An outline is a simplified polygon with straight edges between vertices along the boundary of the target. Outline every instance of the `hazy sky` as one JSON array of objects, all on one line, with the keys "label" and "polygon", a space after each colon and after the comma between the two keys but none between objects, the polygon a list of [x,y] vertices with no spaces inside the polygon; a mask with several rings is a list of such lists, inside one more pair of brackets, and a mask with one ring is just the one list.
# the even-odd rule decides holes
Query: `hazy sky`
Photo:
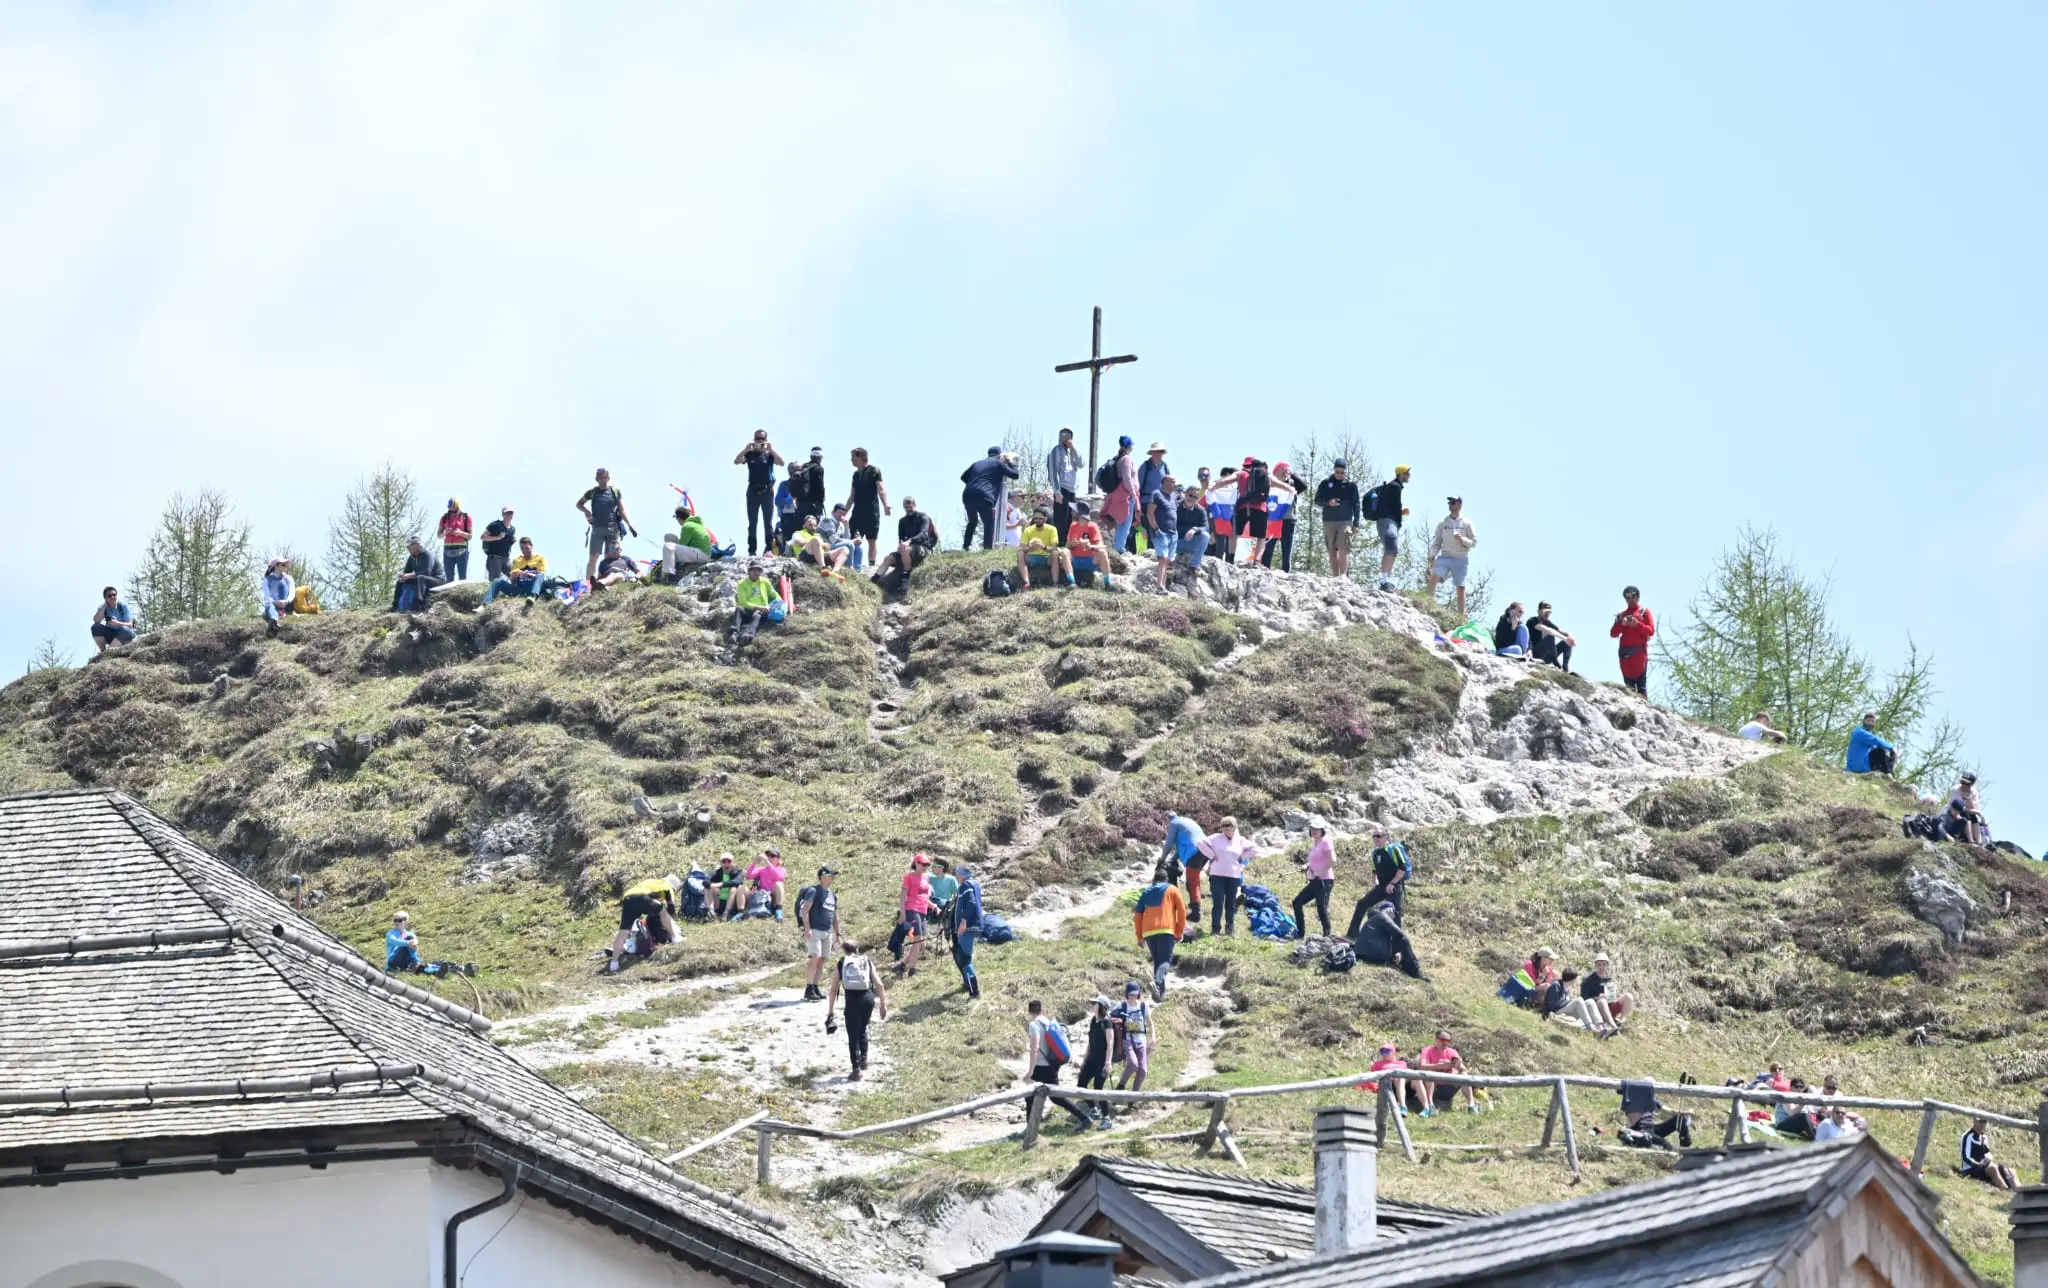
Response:
[{"label": "hazy sky", "polygon": [[[847,447],[870,446],[896,494],[915,489],[956,537],[957,472],[1009,427],[1086,424],[1086,379],[1049,370],[1086,352],[1089,306],[1106,307],[1109,348],[1143,358],[1105,381],[1106,428],[1168,441],[1182,470],[1347,426],[1415,470],[1419,498],[1462,492],[1502,594],[1556,600],[1562,622],[1594,636],[1630,580],[1673,626],[1714,554],[1744,524],[1771,525],[1804,568],[1833,574],[1842,618],[1880,663],[1915,639],[1937,658],[1944,710],[1966,727],[1999,834],[2048,849],[2043,665],[2018,660],[2048,625],[2048,448],[2042,445],[2046,91],[2038,71],[2048,11],[2029,5],[1746,4],[1563,11],[1530,6],[385,4],[329,6],[0,4],[0,409],[11,468],[0,532],[11,561],[0,648],[16,667],[51,633],[82,657],[98,586],[125,578],[167,493],[213,484],[232,495],[265,544],[317,551],[347,481],[386,457],[481,515],[508,501],[558,561],[580,533],[571,503],[602,463],[652,531],[676,483],[691,487],[724,537],[740,530],[739,441],[760,424],[787,450],[824,445],[840,492]],[[1604,639],[1587,669],[1614,674]]]}]

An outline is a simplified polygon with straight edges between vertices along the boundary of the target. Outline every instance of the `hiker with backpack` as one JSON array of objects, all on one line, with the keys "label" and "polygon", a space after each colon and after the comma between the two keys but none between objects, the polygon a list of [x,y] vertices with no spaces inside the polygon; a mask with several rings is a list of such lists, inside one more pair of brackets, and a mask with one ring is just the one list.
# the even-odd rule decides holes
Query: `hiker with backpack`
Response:
[{"label": "hiker with backpack", "polygon": [[1171,479],[1171,471],[1165,459],[1167,448],[1163,442],[1155,441],[1149,445],[1146,459],[1136,465],[1137,526],[1143,529],[1149,546],[1156,546],[1161,525],[1160,508],[1164,490]]},{"label": "hiker with backpack", "polygon": [[1426,981],[1429,977],[1423,972],[1412,944],[1399,923],[1393,917],[1394,905],[1389,901],[1383,901],[1368,912],[1363,923],[1351,937],[1356,961],[1373,965],[1391,966],[1417,980]]},{"label": "hiker with backpack", "polygon": [[1267,512],[1272,490],[1269,467],[1256,457],[1246,456],[1237,476],[1239,487],[1234,517],[1239,535],[1250,539],[1252,544],[1247,564],[1260,564],[1264,557],[1268,536]]},{"label": "hiker with backpack", "polygon": [[485,594],[483,602],[488,604],[503,593],[530,598],[537,598],[544,588],[547,569],[546,559],[535,552],[532,537],[519,537],[518,544],[520,553],[511,560],[504,573],[493,579]]},{"label": "hiker with backpack", "polygon": [[[1063,1024],[1044,1013],[1042,1003],[1036,999],[1028,1001],[1027,1040],[1025,1059],[1028,1081],[1054,1087],[1058,1087],[1060,1069],[1072,1059],[1073,1043]],[[1098,1119],[1081,1106],[1063,1095],[1053,1094],[1049,1099],[1074,1117],[1082,1129],[1106,1130],[1111,1124],[1106,1116]]]},{"label": "hiker with backpack", "polygon": [[682,936],[674,918],[682,887],[681,877],[671,874],[665,877],[646,879],[628,886],[623,892],[617,932],[610,946],[605,972],[614,974],[620,970],[630,941],[643,930],[650,946],[678,942]]},{"label": "hiker with backpack", "polygon": [[837,871],[829,866],[820,866],[815,883],[802,889],[796,902],[796,919],[806,943],[806,982],[803,1001],[824,1000],[819,985],[826,958],[842,937],[836,894],[832,887]]},{"label": "hiker with backpack", "polygon": [[1649,643],[1655,633],[1654,617],[1648,608],[1641,605],[1639,589],[1632,585],[1624,588],[1625,608],[1615,616],[1609,635],[1619,641],[1619,665],[1625,688],[1647,701],[1647,673],[1649,665]]},{"label": "hiker with backpack", "polygon": [[862,1081],[869,1057],[868,1029],[872,1018],[887,1019],[888,1001],[882,978],[858,940],[846,939],[841,942],[842,956],[833,972],[826,1003],[825,1030],[829,1036],[835,1030],[835,1014],[840,998],[844,995],[848,1045],[851,1068],[848,1081]]},{"label": "hiker with backpack", "polygon": [[[1111,1004],[1107,996],[1098,995],[1092,1002],[1088,1016],[1088,1027],[1083,1049],[1084,1053],[1076,1081],[1078,1088],[1101,1090],[1105,1086],[1113,1043],[1110,1016]],[[1099,1121],[1107,1119],[1111,1108],[1104,1100],[1087,1101]]]},{"label": "hiker with backpack", "polygon": [[1155,999],[1163,999],[1177,944],[1186,936],[1189,921],[1187,907],[1178,889],[1171,883],[1168,865],[1163,862],[1154,869],[1152,882],[1139,892],[1134,917],[1134,932],[1141,946],[1146,949],[1151,964]]},{"label": "hiker with backpack", "polygon": [[953,898],[950,916],[953,960],[960,973],[964,989],[970,1000],[979,999],[980,993],[974,958],[975,948],[983,927],[983,916],[981,888],[969,869],[963,866],[958,871],[959,887]]},{"label": "hiker with backpack", "polygon": [[[1448,512],[1435,529],[1427,555],[1427,587],[1433,598],[1440,583],[1448,579],[1454,586],[1458,613],[1462,619],[1466,613],[1466,587],[1470,552],[1476,545],[1476,533],[1471,522],[1462,516],[1462,497],[1447,497]],[[1523,640],[1522,647],[1525,654],[1528,645]]]},{"label": "hiker with backpack", "polygon": [[1117,1058],[1125,1065],[1116,1085],[1116,1090],[1142,1091],[1149,1072],[1149,1058],[1152,1051],[1154,1006],[1143,998],[1140,983],[1132,980],[1125,985],[1123,1001],[1110,1011],[1114,1039],[1118,1047]]},{"label": "hiker with backpack", "polygon": [[1334,845],[1330,837],[1327,821],[1319,815],[1311,815],[1307,823],[1312,843],[1306,862],[1306,884],[1296,896],[1292,905],[1296,939],[1304,939],[1306,935],[1305,907],[1313,901],[1324,937],[1330,935],[1329,901],[1334,885]]},{"label": "hiker with backpack", "polygon": [[444,581],[442,566],[416,536],[407,542],[408,555],[396,577],[391,612],[424,612],[428,606],[428,593]]},{"label": "hiker with backpack", "polygon": [[[748,554],[752,556],[761,551],[772,551],[776,521],[774,502],[776,490],[776,469],[784,464],[784,458],[771,445],[766,429],[756,429],[752,438],[734,458],[734,464],[747,466],[748,476],[745,497],[747,520]],[[756,522],[759,526],[759,548],[756,544]]]},{"label": "hiker with backpack", "polygon": [[516,537],[513,508],[508,506],[501,509],[500,517],[493,520],[486,526],[480,543],[485,556],[485,570],[487,583],[506,575],[509,570]]},{"label": "hiker with backpack", "polygon": [[1385,824],[1375,824],[1371,830],[1372,849],[1370,859],[1374,869],[1375,885],[1357,902],[1346,938],[1356,938],[1363,920],[1372,908],[1384,901],[1391,905],[1396,923],[1403,922],[1406,892],[1413,867],[1404,843],[1393,841]]},{"label": "hiker with backpack", "polygon": [[1332,463],[1331,474],[1317,485],[1313,498],[1322,527],[1324,545],[1330,562],[1330,572],[1334,577],[1345,578],[1349,575],[1351,542],[1357,531],[1361,513],[1360,496],[1356,482],[1348,478],[1348,462],[1342,457]]},{"label": "hiker with backpack", "polygon": [[1363,503],[1366,517],[1375,524],[1382,551],[1379,590],[1390,592],[1395,589],[1391,577],[1400,548],[1403,520],[1410,512],[1403,502],[1403,490],[1411,478],[1410,466],[1396,465],[1394,476],[1367,493]]},{"label": "hiker with backpack", "polygon": [[447,580],[453,582],[467,580],[469,549],[473,528],[473,520],[462,508],[460,499],[451,497],[437,523],[437,536],[442,546],[442,561]]},{"label": "hiker with backpack", "polygon": [[928,872],[931,861],[926,854],[920,852],[913,854],[909,870],[902,879],[902,896],[896,928],[890,940],[890,951],[897,960],[893,970],[899,976],[914,976],[928,926],[928,916],[931,906],[931,884]]},{"label": "hiker with backpack", "polygon": [[1250,840],[1239,833],[1236,818],[1227,816],[1220,821],[1218,832],[1201,840],[1197,847],[1207,859],[1208,880],[1214,897],[1211,908],[1210,933],[1234,936],[1235,921],[1249,864],[1257,855],[1257,850]]},{"label": "hiker with backpack", "polygon": [[1094,479],[1097,488],[1103,495],[1099,508],[1102,521],[1111,527],[1109,549],[1120,554],[1126,551],[1138,509],[1138,483],[1136,463],[1132,456],[1134,444],[1130,436],[1120,436],[1117,453],[1098,467]]},{"label": "hiker with backpack", "polygon": [[1187,893],[1188,917],[1199,924],[1201,916],[1202,894],[1202,873],[1209,859],[1199,847],[1204,835],[1197,821],[1184,815],[1174,813],[1169,820],[1160,858],[1161,864],[1169,868],[1169,881],[1174,871],[1185,872]]},{"label": "hiker with backpack", "polygon": [[962,502],[967,514],[962,549],[972,549],[977,525],[981,528],[983,550],[992,549],[999,535],[997,527],[997,505],[1008,480],[1019,478],[1017,467],[1003,459],[1003,449],[998,445],[988,449],[985,457],[967,467],[960,476],[963,485]]},{"label": "hiker with backpack", "polygon": [[595,473],[594,486],[581,495],[575,507],[588,524],[586,581],[595,581],[598,562],[605,552],[606,543],[621,541],[622,532],[638,535],[627,514],[621,491],[611,485],[609,470],[600,467]]}]

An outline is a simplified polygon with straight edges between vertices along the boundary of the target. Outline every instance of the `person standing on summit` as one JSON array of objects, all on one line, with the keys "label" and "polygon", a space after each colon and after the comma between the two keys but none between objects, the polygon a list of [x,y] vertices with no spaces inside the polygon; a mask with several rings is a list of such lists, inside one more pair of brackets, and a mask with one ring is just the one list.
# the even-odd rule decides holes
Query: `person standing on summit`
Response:
[{"label": "person standing on summit", "polygon": [[[1137,512],[1138,500],[1136,464],[1132,455],[1135,442],[1128,436],[1120,436],[1117,454],[1098,475],[1096,483],[1104,488],[1105,494],[1100,506],[1100,517],[1111,526],[1109,549],[1118,554],[1124,554]],[[1104,485],[1105,476],[1111,481]]]},{"label": "person standing on summit", "polygon": [[1074,444],[1073,429],[1064,427],[1059,431],[1058,444],[1048,453],[1046,464],[1048,487],[1053,495],[1052,522],[1058,533],[1060,546],[1065,547],[1073,517],[1073,505],[1077,498],[1082,459]]},{"label": "person standing on summit", "polygon": [[1347,477],[1347,460],[1340,458],[1333,462],[1331,474],[1318,484],[1313,498],[1323,524],[1323,537],[1332,575],[1339,578],[1349,577],[1351,539],[1356,531],[1360,514],[1360,496],[1356,482]]},{"label": "person standing on summit", "polygon": [[785,462],[771,444],[766,429],[756,429],[751,440],[734,459],[735,465],[745,465],[748,471],[745,501],[747,516],[747,549],[750,556],[756,554],[756,520],[758,515],[761,549],[772,547],[776,522],[774,495],[777,481],[774,471]]},{"label": "person standing on summit", "polygon": [[469,549],[473,528],[471,516],[463,510],[459,499],[450,497],[445,511],[437,522],[437,535],[442,544],[442,563],[447,580],[451,582],[467,580]]},{"label": "person standing on summit", "polygon": [[996,506],[1007,481],[1019,478],[1017,466],[1004,460],[1001,446],[991,446],[984,458],[968,466],[961,475],[966,521],[963,549],[971,549],[978,521],[981,526],[984,550],[992,549],[999,535],[996,524]]},{"label": "person standing on summit", "polygon": [[852,451],[853,478],[847,504],[850,514],[848,527],[851,538],[857,542],[864,538],[867,542],[867,561],[870,566],[877,564],[880,517],[892,513],[881,471],[871,463],[868,450],[857,446]]},{"label": "person standing on summit", "polygon": [[1647,700],[1647,673],[1649,662],[1649,642],[1656,632],[1652,612],[1640,604],[1640,591],[1632,585],[1624,589],[1625,608],[1615,616],[1609,635],[1619,640],[1619,665],[1625,686]]},{"label": "person standing on summit", "polygon": [[1403,490],[1410,480],[1411,472],[1409,465],[1396,465],[1393,478],[1381,484],[1368,495],[1366,509],[1374,520],[1382,548],[1381,573],[1378,590],[1393,592],[1392,572],[1400,549],[1402,524],[1409,511],[1403,502]]},{"label": "person standing on summit", "polygon": [[637,537],[637,531],[632,525],[625,509],[621,492],[611,484],[608,470],[600,467],[595,473],[595,485],[579,498],[576,507],[589,525],[586,581],[595,581],[599,559],[604,555],[607,543],[620,542],[622,529]]}]

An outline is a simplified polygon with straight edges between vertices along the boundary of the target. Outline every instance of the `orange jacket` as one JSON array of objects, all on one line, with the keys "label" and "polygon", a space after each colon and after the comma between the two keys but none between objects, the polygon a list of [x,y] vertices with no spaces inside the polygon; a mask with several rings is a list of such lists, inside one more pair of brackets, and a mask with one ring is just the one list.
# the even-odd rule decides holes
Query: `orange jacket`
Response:
[{"label": "orange jacket", "polygon": [[1147,937],[1169,932],[1177,940],[1184,937],[1187,929],[1186,902],[1177,886],[1161,882],[1150,885],[1141,892],[1134,918],[1135,933],[1141,945]]}]

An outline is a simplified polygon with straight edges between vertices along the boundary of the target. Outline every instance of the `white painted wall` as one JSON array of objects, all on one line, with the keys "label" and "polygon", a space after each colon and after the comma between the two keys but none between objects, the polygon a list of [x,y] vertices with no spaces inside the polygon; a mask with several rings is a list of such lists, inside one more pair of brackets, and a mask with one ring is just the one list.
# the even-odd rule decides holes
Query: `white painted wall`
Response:
[{"label": "white painted wall", "polygon": [[[222,1176],[213,1173],[0,1190],[0,1288],[277,1288],[439,1288],[444,1224],[453,1213],[502,1191],[491,1176],[422,1160],[338,1164],[327,1169],[273,1168]],[[535,1197],[523,1196],[462,1226],[460,1258],[468,1266],[464,1288],[728,1288],[730,1284]]]}]

